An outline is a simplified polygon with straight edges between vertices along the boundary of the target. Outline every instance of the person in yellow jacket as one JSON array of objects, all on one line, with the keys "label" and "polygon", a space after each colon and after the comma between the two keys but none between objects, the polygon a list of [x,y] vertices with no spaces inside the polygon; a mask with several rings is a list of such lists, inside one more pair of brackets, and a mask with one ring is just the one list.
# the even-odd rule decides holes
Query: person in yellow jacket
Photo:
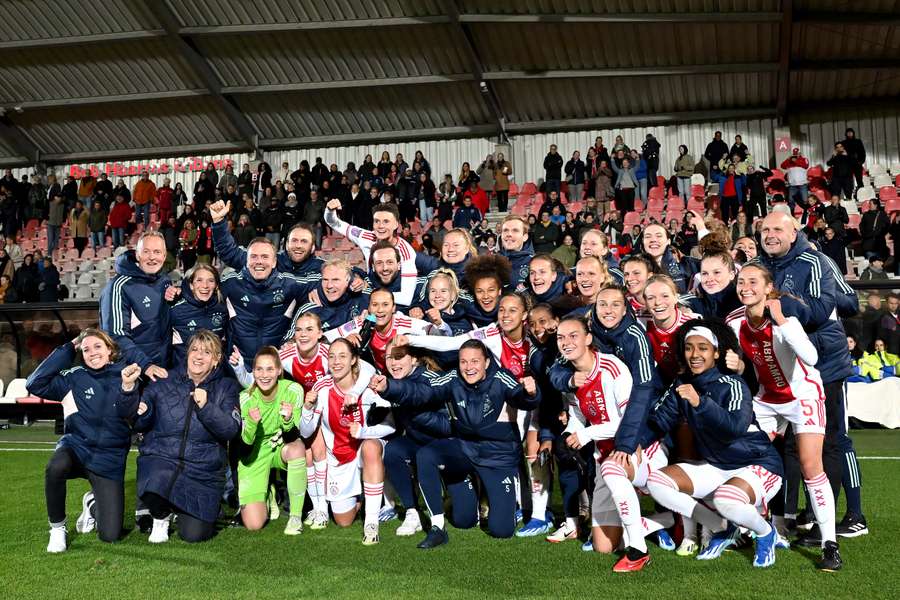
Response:
[{"label": "person in yellow jacket", "polygon": [[886,352],[885,344],[882,339],[876,339],[874,343],[874,351],[870,353],[865,353],[859,361],[860,371],[861,375],[870,377],[874,381],[880,380],[885,376],[893,376],[897,375],[896,369],[898,364],[900,364],[900,356]]}]

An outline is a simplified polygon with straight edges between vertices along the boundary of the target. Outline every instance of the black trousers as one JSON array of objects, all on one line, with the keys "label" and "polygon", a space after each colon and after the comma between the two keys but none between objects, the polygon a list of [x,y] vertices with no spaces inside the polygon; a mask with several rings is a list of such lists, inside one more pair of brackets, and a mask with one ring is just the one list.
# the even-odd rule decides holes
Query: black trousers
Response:
[{"label": "black trousers", "polygon": [[179,536],[186,542],[191,543],[203,542],[212,538],[215,533],[215,522],[204,521],[180,511],[166,499],[149,491],[140,497],[149,510],[154,519],[164,519],[173,513],[177,514],[177,523]]},{"label": "black trousers", "polygon": [[829,187],[832,194],[839,197],[843,194],[846,199],[854,199],[854,181],[852,177],[837,177],[833,177]]},{"label": "black trousers", "polygon": [[509,190],[496,190],[495,192],[497,199],[499,212],[505,212],[508,210],[508,206]]},{"label": "black trousers", "polygon": [[92,513],[96,521],[99,540],[106,542],[116,542],[120,537],[123,529],[124,507],[124,482],[105,478],[85,469],[75,453],[69,448],[61,447],[54,452],[45,469],[45,492],[49,523],[54,524],[66,522],[66,486],[69,479],[83,478],[89,480],[94,494],[95,503]]},{"label": "black trousers", "polygon": [[625,213],[634,211],[635,199],[635,188],[623,188],[616,191],[616,207],[622,214],[623,218]]}]

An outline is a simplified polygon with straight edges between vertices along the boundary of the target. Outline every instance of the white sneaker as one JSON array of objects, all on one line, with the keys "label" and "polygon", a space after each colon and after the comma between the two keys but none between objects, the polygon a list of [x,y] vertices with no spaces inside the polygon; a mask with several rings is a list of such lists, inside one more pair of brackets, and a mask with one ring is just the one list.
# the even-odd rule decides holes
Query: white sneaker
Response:
[{"label": "white sneaker", "polygon": [[269,489],[269,495],[268,493],[267,503],[269,511],[269,519],[273,521],[278,520],[280,516],[280,508],[278,504],[277,499],[276,492],[273,484]]},{"label": "white sneaker", "polygon": [[155,519],[154,517],[153,522],[152,530],[149,537],[149,542],[156,544],[168,542],[169,536],[169,519]]},{"label": "white sneaker", "polygon": [[396,530],[396,536],[405,537],[411,536],[418,532],[422,531],[422,529],[420,517],[417,511],[413,509],[408,509],[403,522],[400,527]]},{"label": "white sneaker", "polygon": [[303,525],[302,518],[299,516],[290,515],[283,534],[292,536],[301,534],[303,529]]},{"label": "white sneaker", "polygon": [[51,527],[50,532],[50,538],[47,547],[47,553],[61,553],[67,551],[67,532],[65,527]]},{"label": "white sneaker", "polygon": [[83,495],[82,502],[82,511],[76,521],[76,531],[79,533],[89,533],[95,529],[95,520],[91,514],[90,508],[94,503],[94,495],[92,491],[88,491]]},{"label": "white sneaker", "polygon": [[555,531],[545,538],[549,543],[560,543],[569,540],[578,540],[578,531],[577,526],[573,527],[565,520],[562,525]]},{"label": "white sneaker", "polygon": [[699,547],[696,541],[689,538],[684,538],[676,550],[676,555],[681,556],[691,556],[697,553],[699,549]]},{"label": "white sneaker", "polygon": [[368,523],[364,525],[364,535],[362,544],[367,546],[371,545],[375,545],[379,543],[379,525],[378,521],[373,523]]},{"label": "white sneaker", "polygon": [[328,516],[327,512],[315,511],[314,516],[310,525],[310,530],[321,530],[326,528],[328,524]]}]

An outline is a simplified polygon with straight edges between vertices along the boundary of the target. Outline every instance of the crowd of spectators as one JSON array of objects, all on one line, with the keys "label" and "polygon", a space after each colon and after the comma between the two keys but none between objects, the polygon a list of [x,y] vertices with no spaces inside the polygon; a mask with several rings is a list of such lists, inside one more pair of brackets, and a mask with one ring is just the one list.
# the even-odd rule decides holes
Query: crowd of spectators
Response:
[{"label": "crowd of spectators", "polygon": [[[294,223],[305,222],[315,229],[317,249],[329,231],[324,221],[325,205],[334,198],[341,202],[341,213],[349,224],[365,229],[372,228],[372,208],[379,203],[396,203],[404,227],[403,235],[417,251],[437,257],[446,225],[469,230],[480,253],[499,252],[498,238],[487,217],[491,209],[507,212],[514,178],[512,165],[502,153],[490,154],[473,169],[469,161],[462,164],[457,175],[436,176],[421,150],[409,161],[401,154],[384,151],[376,162],[370,154],[341,168],[320,158],[274,169],[266,162],[243,164],[238,174],[231,165],[221,171],[211,162],[189,190],[165,177],[159,186],[145,173],[130,187],[121,177],[114,185],[105,172],[58,180],[55,175],[15,178],[9,168],[0,182],[0,227],[5,240],[0,256],[0,302],[51,301],[64,294],[53,258],[66,230],[80,257],[86,248],[129,246],[132,234],[152,226],[163,232],[168,252],[167,268],[185,271],[197,263],[214,263],[212,224],[207,206],[220,199],[230,203],[229,225],[238,244],[244,245],[256,236],[265,236],[279,247]],[[877,197],[862,203],[863,215],[853,225],[844,204],[863,183],[865,146],[849,128],[844,139],[836,142],[826,171],[811,164],[798,148],[776,168],[757,164],[741,136],[736,134],[730,147],[718,130],[697,159],[684,144],[670,168],[660,164],[660,144],[652,134],[631,148],[620,134],[609,148],[599,136],[583,157],[577,149],[566,162],[552,144],[543,162],[542,203],[528,218],[534,251],[549,253],[569,268],[577,261],[579,241],[586,230],[598,229],[607,234],[613,251],[621,257],[639,250],[641,227],[658,222],[668,229],[675,248],[684,255],[697,254],[698,239],[694,216],[721,221],[733,240],[754,237],[760,217],[779,202],[786,202],[810,238],[847,273],[846,247],[851,246],[868,259],[859,279],[885,279],[889,270],[900,274],[900,262],[885,241],[900,236],[900,205],[888,213]],[[46,230],[46,248],[24,254],[17,242],[29,221]],[[663,199],[662,211],[647,211],[654,196]],[[689,202],[686,212],[681,201],[701,201],[704,214]]]}]

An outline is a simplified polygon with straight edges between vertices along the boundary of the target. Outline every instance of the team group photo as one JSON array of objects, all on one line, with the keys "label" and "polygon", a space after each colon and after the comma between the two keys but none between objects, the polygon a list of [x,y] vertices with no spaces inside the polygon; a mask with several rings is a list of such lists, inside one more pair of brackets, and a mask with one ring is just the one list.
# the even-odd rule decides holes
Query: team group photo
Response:
[{"label": "team group photo", "polygon": [[254,598],[298,594],[319,597],[571,597],[736,598],[775,593],[801,598],[897,597],[900,589],[892,573],[900,451],[900,214],[899,7],[871,1],[853,7],[812,0],[542,3],[412,2],[155,2],[69,3],[9,1],[0,59],[7,87],[0,109],[0,456],[4,582],[9,598],[93,597]]}]

